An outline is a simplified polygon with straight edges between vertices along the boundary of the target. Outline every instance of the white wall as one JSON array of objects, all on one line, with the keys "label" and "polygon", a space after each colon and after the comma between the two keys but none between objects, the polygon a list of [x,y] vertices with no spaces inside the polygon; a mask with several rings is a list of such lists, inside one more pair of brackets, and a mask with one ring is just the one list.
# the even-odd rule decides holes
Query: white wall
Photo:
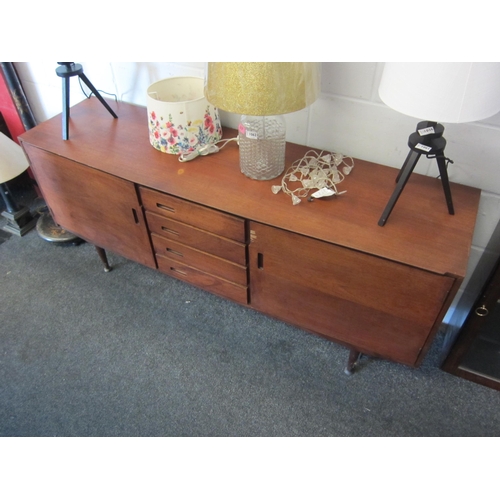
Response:
[{"label": "white wall", "polygon": [[[322,93],[317,102],[307,109],[287,115],[287,139],[290,141],[400,168],[408,152],[407,145],[408,136],[415,130],[416,120],[394,111],[380,101],[377,90],[384,63],[370,62],[322,63]],[[487,276],[493,257],[500,253],[500,242],[495,234],[494,240],[490,241],[500,218],[500,114],[484,121],[467,124],[445,125],[446,153],[455,163],[449,166],[450,180],[483,189],[467,278],[455,303],[460,303],[459,309],[467,306],[477,289]],[[157,80],[173,76],[204,76],[205,63],[81,62],[86,74],[98,90],[116,95],[117,99],[146,106],[146,88]],[[56,63],[50,62],[16,63],[16,67],[38,123],[62,112],[61,80],[55,73]],[[437,176],[436,162],[421,158],[415,171],[428,175]],[[71,78],[71,101],[73,105],[85,98],[75,78]],[[220,112],[223,125],[236,127],[238,116]],[[459,323],[463,318],[453,308],[445,319],[452,324]],[[485,261],[485,265],[478,266],[474,274],[474,280],[470,280],[478,262]],[[469,280],[471,284],[464,295],[463,290]]]}]

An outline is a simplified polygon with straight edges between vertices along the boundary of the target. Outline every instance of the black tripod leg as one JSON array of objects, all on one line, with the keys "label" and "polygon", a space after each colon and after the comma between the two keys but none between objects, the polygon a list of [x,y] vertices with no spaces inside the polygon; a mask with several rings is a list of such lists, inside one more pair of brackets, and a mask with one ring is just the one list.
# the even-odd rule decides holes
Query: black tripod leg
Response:
[{"label": "black tripod leg", "polygon": [[410,151],[397,177],[397,185],[378,223],[379,226],[384,226],[386,222],[405,186],[421,154],[411,150]]},{"label": "black tripod leg", "polygon": [[80,77],[99,100],[104,106],[111,114],[114,118],[118,118],[114,111],[112,109],[108,104],[102,97],[98,91],[89,80],[83,72],[80,76]]},{"label": "black tripod leg", "polygon": [[68,140],[69,132],[69,127],[70,105],[70,83],[68,77],[64,77],[62,81],[63,105],[62,122],[62,136],[63,140]]},{"label": "black tripod leg", "polygon": [[449,214],[454,216],[454,210],[451,192],[447,170],[445,159],[443,155],[437,155],[436,158],[438,165],[439,170],[442,184],[448,208]]}]

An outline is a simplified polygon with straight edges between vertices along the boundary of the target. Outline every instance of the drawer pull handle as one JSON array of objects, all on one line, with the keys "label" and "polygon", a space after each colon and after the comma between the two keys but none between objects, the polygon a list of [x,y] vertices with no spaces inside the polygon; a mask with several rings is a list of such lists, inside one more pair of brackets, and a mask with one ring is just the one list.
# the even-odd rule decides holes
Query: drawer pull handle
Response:
[{"label": "drawer pull handle", "polygon": [[171,271],[178,274],[185,276],[187,275],[187,273],[183,271],[181,271],[173,267],[170,267],[170,271]]},{"label": "drawer pull handle", "polygon": [[158,203],[156,203],[156,206],[160,209],[175,213],[175,209],[171,207]]},{"label": "drawer pull handle", "polygon": [[166,250],[167,252],[177,255],[181,257],[183,257],[183,254],[182,253],[175,250],[171,248],[168,248],[167,246]]},{"label": "drawer pull handle", "polygon": [[169,228],[162,226],[161,227],[162,231],[169,233],[173,235],[178,236],[179,234],[179,232]]}]

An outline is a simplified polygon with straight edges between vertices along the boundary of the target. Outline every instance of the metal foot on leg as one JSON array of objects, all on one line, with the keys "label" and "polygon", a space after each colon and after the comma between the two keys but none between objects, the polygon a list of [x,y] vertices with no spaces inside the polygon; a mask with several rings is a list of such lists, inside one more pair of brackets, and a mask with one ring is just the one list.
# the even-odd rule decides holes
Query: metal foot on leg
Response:
[{"label": "metal foot on leg", "polygon": [[95,248],[101,260],[104,265],[104,271],[106,272],[110,272],[112,268],[110,267],[108,262],[106,253],[104,249],[100,247],[96,246],[95,247]]},{"label": "metal foot on leg", "polygon": [[356,364],[359,358],[361,353],[355,349],[351,349],[350,351],[347,365],[344,371],[346,375],[352,375],[354,371],[355,367]]}]

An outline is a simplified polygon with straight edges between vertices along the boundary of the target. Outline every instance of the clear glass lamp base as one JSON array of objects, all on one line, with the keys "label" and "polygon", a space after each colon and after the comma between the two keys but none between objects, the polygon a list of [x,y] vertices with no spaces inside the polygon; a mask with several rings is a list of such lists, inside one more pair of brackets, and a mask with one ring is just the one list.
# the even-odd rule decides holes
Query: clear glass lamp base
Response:
[{"label": "clear glass lamp base", "polygon": [[272,116],[255,116],[243,115],[239,127],[239,136],[240,166],[241,172],[250,178],[258,180],[267,180],[275,178],[282,174],[285,166],[286,127],[284,118],[280,115]]}]

